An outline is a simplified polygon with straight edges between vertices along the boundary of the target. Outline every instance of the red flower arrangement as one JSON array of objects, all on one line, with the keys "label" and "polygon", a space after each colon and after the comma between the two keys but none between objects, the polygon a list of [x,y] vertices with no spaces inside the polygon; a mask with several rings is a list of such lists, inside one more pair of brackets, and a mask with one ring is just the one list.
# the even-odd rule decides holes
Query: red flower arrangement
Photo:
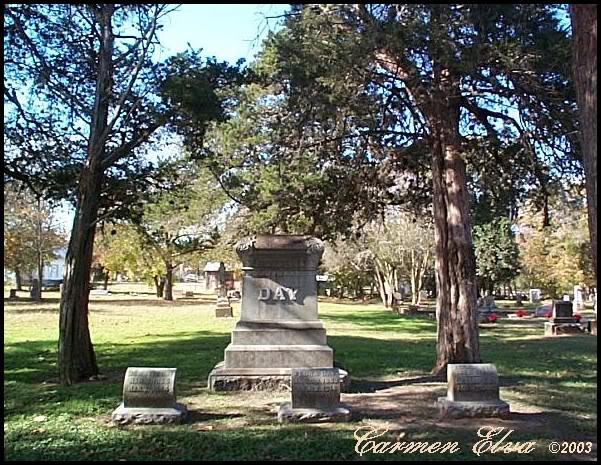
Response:
[{"label": "red flower arrangement", "polygon": [[496,323],[497,319],[497,316],[494,314],[490,314],[486,316],[487,321],[491,323]]},{"label": "red flower arrangement", "polygon": [[548,311],[544,314],[545,318],[551,318],[552,316],[552,311]]},{"label": "red flower arrangement", "polygon": [[516,316],[519,318],[521,318],[527,315],[527,312],[523,309],[518,309],[516,312]]},{"label": "red flower arrangement", "polygon": [[578,323],[581,319],[583,317],[579,314],[574,314],[573,317]]}]

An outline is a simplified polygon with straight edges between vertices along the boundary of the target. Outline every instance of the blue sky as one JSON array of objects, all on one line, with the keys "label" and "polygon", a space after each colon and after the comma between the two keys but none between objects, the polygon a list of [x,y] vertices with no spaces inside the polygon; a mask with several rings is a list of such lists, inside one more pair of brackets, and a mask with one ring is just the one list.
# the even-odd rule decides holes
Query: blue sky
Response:
[{"label": "blue sky", "polygon": [[[263,38],[267,32],[265,16],[279,16],[289,9],[288,4],[206,4],[202,5],[184,4],[163,20],[164,28],[159,34],[160,42],[166,48],[161,55],[163,59],[170,55],[186,50],[189,44],[194,48],[203,48],[203,56],[215,56],[219,59],[234,62],[240,58],[252,59],[257,52],[260,44],[255,39],[260,33]],[[269,26],[273,29],[276,25],[276,20],[269,20]]]}]

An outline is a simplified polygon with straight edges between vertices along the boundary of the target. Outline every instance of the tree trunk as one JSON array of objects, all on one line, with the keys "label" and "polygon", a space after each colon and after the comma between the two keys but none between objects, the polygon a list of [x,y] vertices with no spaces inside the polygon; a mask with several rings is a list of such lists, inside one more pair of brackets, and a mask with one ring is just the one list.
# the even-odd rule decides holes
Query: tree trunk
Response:
[{"label": "tree trunk", "polygon": [[376,277],[378,288],[379,293],[383,304],[387,309],[388,303],[388,301],[381,272],[377,266],[374,272],[374,273]]},{"label": "tree trunk", "polygon": [[165,280],[162,276],[155,275],[153,278],[155,285],[157,299],[163,297],[164,290],[165,284]]},{"label": "tree trunk", "polygon": [[432,157],[433,199],[435,226],[437,299],[437,359],[432,371],[435,375],[445,373],[447,364],[452,363],[480,363],[478,324],[476,317],[477,297],[475,256],[470,229],[469,212],[469,202],[464,161],[461,156],[461,148],[458,130],[459,114],[459,99],[458,84],[447,70],[438,68],[434,73],[439,81],[439,88],[435,95],[429,116],[432,133]]},{"label": "tree trunk", "polygon": [[18,291],[22,291],[22,280],[21,273],[19,268],[16,268],[15,271],[15,282],[16,290]]},{"label": "tree trunk", "polygon": [[73,228],[66,257],[64,285],[60,305],[59,352],[59,371],[61,384],[71,385],[98,374],[98,369],[89,331],[88,310],[91,268],[95,230],[94,222],[97,216],[100,194],[102,175],[94,174],[84,169],[79,184],[78,202],[75,213]]},{"label": "tree trunk", "polygon": [[38,253],[37,262],[37,269],[38,281],[39,285],[36,297],[35,298],[36,301],[42,301],[42,295],[43,273],[43,268],[44,264],[42,252],[39,249]]},{"label": "tree trunk", "polygon": [[105,132],[107,128],[111,92],[114,40],[112,29],[112,17],[115,9],[115,5],[105,4],[98,7],[95,12],[101,34],[100,46],[97,58],[98,63],[94,103],[85,163],[79,178],[74,222],[66,257],[64,286],[60,304],[59,343],[59,377],[62,384],[70,385],[89,378],[98,374],[98,369],[89,331],[88,312],[90,277],[93,254],[93,246],[103,178],[102,163],[106,154],[106,145]]},{"label": "tree trunk", "polygon": [[109,271],[106,271],[103,275],[103,288],[104,290],[108,290],[108,283],[110,276],[110,275]]},{"label": "tree trunk", "polygon": [[164,300],[169,301],[173,301],[173,266],[170,262],[165,263],[166,267],[166,273],[164,287]]},{"label": "tree trunk", "polygon": [[597,170],[597,75],[596,71],[597,61],[597,4],[570,4],[570,11],[573,34],[573,52],[574,58],[573,65],[574,79],[579,113],[580,127],[580,137],[582,148],[582,156],[585,174],[587,198],[588,221],[592,252],[593,268],[597,279],[597,192],[596,182]]}]

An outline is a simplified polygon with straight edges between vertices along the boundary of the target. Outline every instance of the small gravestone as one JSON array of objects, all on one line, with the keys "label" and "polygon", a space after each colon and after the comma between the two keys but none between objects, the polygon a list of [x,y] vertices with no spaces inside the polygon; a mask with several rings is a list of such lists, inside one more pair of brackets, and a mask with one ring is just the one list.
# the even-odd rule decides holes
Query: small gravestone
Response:
[{"label": "small gravestone", "polygon": [[569,302],[570,301],[570,297],[569,294],[564,294],[563,297],[563,299],[561,300]]},{"label": "small gravestone", "polygon": [[10,289],[9,292],[9,300],[17,300],[18,298],[16,292],[18,291],[15,289]]},{"label": "small gravestone", "polygon": [[112,414],[112,421],[119,424],[156,424],[179,423],[185,418],[187,411],[185,405],[177,403],[175,385],[177,368],[147,368],[129,367],[126,371],[123,388],[123,402]]},{"label": "small gravestone", "polygon": [[529,292],[529,299],[530,303],[537,303],[540,301],[541,293],[540,289],[530,289]]},{"label": "small gravestone", "polygon": [[184,293],[184,297],[189,298],[193,298],[194,296],[194,292],[192,291],[185,291]]},{"label": "small gravestone", "polygon": [[291,372],[292,403],[287,402],[281,405],[278,414],[278,422],[323,422],[346,421],[350,418],[350,410],[340,405],[340,371],[336,368],[309,369],[295,368]]},{"label": "small gravestone", "polygon": [[517,292],[516,295],[516,305],[520,306],[523,305],[523,297],[521,292]]},{"label": "small gravestone", "polygon": [[589,331],[591,335],[597,335],[597,319],[593,319],[589,321]]},{"label": "small gravestone", "polygon": [[30,292],[30,299],[35,300],[39,300],[41,295],[41,291],[40,284],[38,279],[33,279],[31,283]]},{"label": "small gravestone", "polygon": [[496,368],[493,364],[449,364],[447,368],[448,391],[446,397],[439,397],[438,402],[441,416],[458,417],[480,417],[503,416],[509,413],[509,404],[499,399],[499,386]]},{"label": "small gravestone", "polygon": [[233,311],[229,301],[229,297],[227,295],[225,280],[226,273],[225,266],[223,262],[221,262],[218,272],[218,295],[216,308],[215,313],[217,318],[229,317],[233,317]]},{"label": "small gravestone", "polygon": [[496,304],[494,298],[495,297],[491,295],[484,297],[484,305],[487,309],[491,311],[496,308]]}]

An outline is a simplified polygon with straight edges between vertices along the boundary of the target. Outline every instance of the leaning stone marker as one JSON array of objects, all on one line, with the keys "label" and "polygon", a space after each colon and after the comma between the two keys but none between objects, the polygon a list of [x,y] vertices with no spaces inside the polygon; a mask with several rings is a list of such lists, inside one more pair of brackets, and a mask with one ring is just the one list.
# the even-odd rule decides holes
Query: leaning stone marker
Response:
[{"label": "leaning stone marker", "polygon": [[287,402],[281,405],[278,414],[278,422],[324,422],[345,421],[350,419],[350,410],[340,405],[340,374],[338,368],[318,369],[302,369],[294,368],[291,373],[292,403]]},{"label": "leaning stone marker", "polygon": [[447,368],[448,389],[447,397],[438,398],[438,404],[442,415],[452,417],[478,417],[501,416],[509,414],[509,404],[499,399],[499,387],[496,367],[492,364],[449,364]]},{"label": "leaning stone marker", "polygon": [[220,391],[285,389],[290,383],[291,369],[296,368],[333,368],[333,350],[327,345],[325,329],[317,314],[317,291],[316,270],[325,245],[318,239],[310,236],[278,235],[265,236],[261,235],[240,240],[235,248],[243,264],[242,294],[240,319],[233,330],[231,342],[225,350],[224,362],[217,365],[209,375],[208,383],[209,389]]},{"label": "leaning stone marker", "polygon": [[176,402],[175,382],[177,368],[147,368],[129,367],[126,372],[123,389],[123,402],[112,414],[112,421],[121,424],[154,424],[179,423],[186,417],[186,407]]}]

